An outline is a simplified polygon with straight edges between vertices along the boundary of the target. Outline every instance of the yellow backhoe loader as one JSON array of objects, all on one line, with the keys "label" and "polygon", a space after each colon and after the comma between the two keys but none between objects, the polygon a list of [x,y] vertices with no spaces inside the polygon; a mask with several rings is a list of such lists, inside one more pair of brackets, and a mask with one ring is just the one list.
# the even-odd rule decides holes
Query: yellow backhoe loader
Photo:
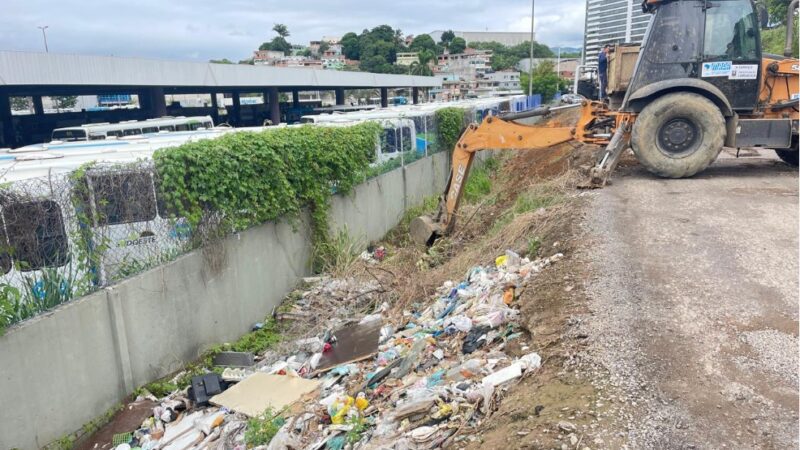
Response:
[{"label": "yellow backhoe loader", "polygon": [[526,126],[515,120],[551,113],[549,108],[485,118],[481,124],[469,124],[453,150],[450,176],[435,215],[418,217],[409,226],[414,241],[430,245],[438,237],[450,233],[455,225],[456,214],[475,153],[482,150],[513,150],[544,151],[551,146],[572,140],[606,146],[601,158],[590,173],[591,183],[598,187],[605,185],[623,150],[630,146],[641,165],[659,176],[673,178],[689,177],[703,170],[715,160],[723,147],[762,147],[774,149],[782,160],[798,166],[798,135],[800,62],[792,56],[793,31],[792,20],[799,0],[793,0],[788,8],[786,46],[783,56],[762,54],[757,9],[752,0],[646,0],[641,4],[644,11],[653,14],[621,104],[612,109],[603,101],[583,101],[577,126]]}]

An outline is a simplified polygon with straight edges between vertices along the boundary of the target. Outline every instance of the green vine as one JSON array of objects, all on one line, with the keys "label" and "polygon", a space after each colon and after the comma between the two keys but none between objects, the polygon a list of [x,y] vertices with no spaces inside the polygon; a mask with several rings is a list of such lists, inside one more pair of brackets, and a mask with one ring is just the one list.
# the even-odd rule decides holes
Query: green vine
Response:
[{"label": "green vine", "polygon": [[296,217],[304,206],[308,206],[311,214],[314,245],[328,241],[328,216],[330,196],[336,192],[346,193],[364,179],[370,163],[374,160],[377,138],[381,127],[374,123],[364,123],[349,127],[319,127],[307,126],[284,128],[260,132],[232,133],[217,139],[188,143],[176,148],[156,152],[154,158],[162,196],[176,214],[187,218],[193,228],[212,213],[222,218],[222,232],[238,231],[283,216]]},{"label": "green vine", "polygon": [[467,125],[465,117],[465,113],[464,109],[455,107],[448,107],[436,111],[436,117],[438,124],[438,128],[439,140],[444,149],[449,151],[453,149]]}]

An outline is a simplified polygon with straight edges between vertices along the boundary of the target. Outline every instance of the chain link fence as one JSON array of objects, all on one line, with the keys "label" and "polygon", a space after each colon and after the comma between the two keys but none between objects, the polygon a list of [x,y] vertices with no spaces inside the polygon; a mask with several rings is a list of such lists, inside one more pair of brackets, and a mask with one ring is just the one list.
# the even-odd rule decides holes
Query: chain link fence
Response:
[{"label": "chain link fence", "polygon": [[[57,174],[41,178],[32,178],[0,186],[0,327],[27,319],[56,306],[172,260],[211,241],[207,234],[214,231],[213,213],[194,230],[186,219],[178,216],[161,197],[158,176],[152,161],[142,161],[132,164],[118,165],[93,165],[68,174]],[[368,179],[434,154],[451,150],[440,143],[438,119],[433,108],[424,114],[406,114],[379,120],[383,130],[376,148],[376,161],[367,172]],[[464,110],[464,127],[488,114],[503,112],[502,107]]]}]

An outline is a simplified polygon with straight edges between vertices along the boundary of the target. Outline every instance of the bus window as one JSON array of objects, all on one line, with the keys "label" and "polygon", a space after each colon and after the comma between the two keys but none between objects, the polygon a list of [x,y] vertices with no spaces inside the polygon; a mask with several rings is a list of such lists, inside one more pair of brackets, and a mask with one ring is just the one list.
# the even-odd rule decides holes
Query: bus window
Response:
[{"label": "bus window", "polygon": [[163,126],[159,127],[159,131],[169,131],[167,132],[175,131],[175,127],[171,125],[167,125],[169,126]]},{"label": "bus window", "polygon": [[52,140],[69,141],[81,141],[86,140],[86,134],[85,130],[75,129],[65,129],[61,130],[54,130],[51,135]]},{"label": "bus window", "polygon": [[411,127],[405,126],[400,128],[401,139],[402,147],[402,151],[409,151],[413,149],[413,146],[411,132]]},{"label": "bus window", "polygon": [[106,138],[105,134],[95,133],[93,133],[89,135],[89,140],[105,140]]},{"label": "bus window", "polygon": [[123,135],[126,136],[141,135],[142,133],[141,129],[126,129],[123,131]]},{"label": "bus window", "polygon": [[188,131],[189,129],[189,128],[188,124],[177,124],[175,127],[175,131]]},{"label": "bus window", "polygon": [[142,128],[142,134],[158,133],[158,127],[145,127],[147,128]]},{"label": "bus window", "polygon": [[3,213],[9,240],[9,246],[14,259],[22,271],[28,271],[40,269],[46,267],[61,267],[69,261],[68,241],[59,205],[51,200],[37,200],[9,204],[4,206]]},{"label": "bus window", "polygon": [[110,130],[106,132],[106,135],[109,137],[115,136],[113,137],[122,137],[123,133],[121,130]]},{"label": "bus window", "polygon": [[112,225],[153,220],[156,215],[156,202],[151,175],[146,172],[121,172],[123,173],[95,174],[91,175],[92,189],[94,193],[96,218],[96,226]]},{"label": "bus window", "polygon": [[204,127],[207,129],[212,129],[213,127],[212,122],[204,122]]},{"label": "bus window", "polygon": [[383,128],[382,149],[382,153],[386,154],[391,153],[397,152],[397,140],[396,133],[394,128]]}]

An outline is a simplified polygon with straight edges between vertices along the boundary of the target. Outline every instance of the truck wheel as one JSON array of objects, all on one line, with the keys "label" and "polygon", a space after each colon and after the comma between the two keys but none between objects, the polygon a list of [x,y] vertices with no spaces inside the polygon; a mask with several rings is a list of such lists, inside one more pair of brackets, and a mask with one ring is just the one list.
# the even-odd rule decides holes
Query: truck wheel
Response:
[{"label": "truck wheel", "polygon": [[798,161],[800,154],[798,150],[798,136],[794,135],[792,139],[792,145],[791,149],[776,149],[775,151],[778,157],[785,162],[790,165],[794,167],[798,167]]},{"label": "truck wheel", "polygon": [[675,178],[689,177],[703,170],[714,161],[722,149],[726,133],[725,121],[718,107],[708,99],[697,94],[683,92],[668,94],[654,100],[643,109],[634,122],[631,138],[631,146],[639,162],[651,172],[662,177]]}]

